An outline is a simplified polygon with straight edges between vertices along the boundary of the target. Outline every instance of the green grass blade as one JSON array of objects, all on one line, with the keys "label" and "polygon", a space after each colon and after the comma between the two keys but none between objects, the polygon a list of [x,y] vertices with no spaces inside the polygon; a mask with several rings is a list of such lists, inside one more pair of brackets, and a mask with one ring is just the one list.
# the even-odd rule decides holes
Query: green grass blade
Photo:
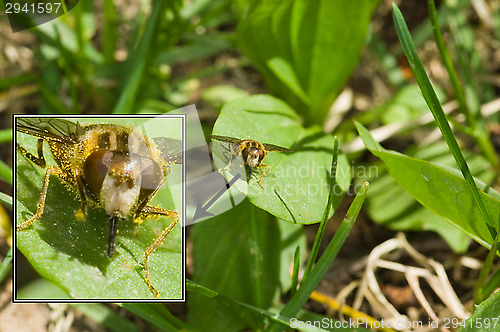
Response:
[{"label": "green grass blade", "polygon": [[16,76],[12,76],[4,78],[0,78],[0,90],[4,90],[25,84],[31,84],[37,77],[35,74],[31,73],[24,73],[26,74],[21,74]]},{"label": "green grass blade", "polygon": [[11,196],[6,194],[2,192],[0,192],[0,202],[3,203],[8,206],[12,206],[13,205],[13,201]]},{"label": "green grass blade", "polygon": [[393,16],[398,36],[413,73],[425,99],[427,104],[439,127],[446,142],[466,181],[469,186],[475,201],[491,234],[492,239],[496,239],[496,234],[495,225],[487,212],[471,173],[453,133],[438,99],[422,64],[418,56],[413,42],[403,17],[398,7],[393,3]]},{"label": "green grass blade", "polygon": [[102,45],[104,60],[107,64],[112,64],[114,60],[114,54],[116,49],[117,31],[117,18],[116,9],[114,4],[112,0],[105,0],[104,3],[104,12],[103,10],[105,24],[103,24],[103,38]]},{"label": "green grass blade", "polygon": [[322,256],[312,270],[308,278],[301,285],[299,289],[286,305],[281,312],[280,315],[291,317],[296,315],[306,302],[312,292],[317,286],[333,262],[345,241],[359,213],[365,199],[369,185],[366,181],[353,201],[341,225],[330,242]]},{"label": "green grass blade", "polygon": [[486,282],[488,276],[490,271],[493,264],[493,261],[496,255],[498,243],[500,232],[497,234],[495,239],[485,261],[482,266],[478,280],[476,284],[474,295],[474,303],[477,305],[491,294],[486,292],[486,286],[488,286]]},{"label": "green grass blade", "polygon": [[252,277],[251,279],[253,284],[251,285],[253,292],[252,290],[253,303],[258,307],[265,307],[266,305],[263,292],[264,292],[264,281],[262,280],[264,275],[263,270],[263,259],[262,255],[261,246],[258,241],[263,238],[259,232],[265,231],[261,228],[259,230],[259,225],[256,219],[257,219],[256,212],[255,213],[256,208],[250,208],[250,226],[249,243],[251,259],[252,269]]},{"label": "green grass blade", "polygon": [[[77,88],[75,81],[76,80],[74,70],[71,65],[74,61],[74,54],[70,53],[64,48],[63,43],[62,36],[57,26],[53,26],[56,31],[56,39],[57,47],[60,51],[61,56],[63,65],[63,69],[68,82],[69,91],[72,101],[71,113],[75,114],[79,114],[79,105],[80,105]],[[79,54],[84,54],[81,45],[82,41],[77,37],[78,43]],[[81,66],[84,66],[85,61],[85,57],[81,56],[78,61],[79,61]],[[77,17],[81,17],[81,13],[74,16]],[[80,76],[80,80],[85,81],[85,79]],[[80,22],[80,19],[77,19],[76,22]],[[79,33],[76,34],[79,36]]]},{"label": "green grass blade", "polygon": [[12,129],[8,128],[10,129],[4,129],[0,130],[0,144],[2,143],[11,142],[13,137],[12,130]]},{"label": "green grass blade", "polygon": [[[192,281],[188,280],[186,282],[186,287],[187,291],[200,294],[217,302],[223,305],[228,308],[234,312],[240,317],[250,326],[254,327],[258,325],[257,320],[255,316],[255,311],[252,310],[243,306],[242,303],[231,298],[225,296],[211,289],[207,288]],[[265,311],[260,309],[256,309],[260,311]]]},{"label": "green grass blade", "polygon": [[46,81],[42,79],[38,81],[39,85],[38,86],[40,90],[41,95],[43,96],[43,100],[50,112],[50,113],[69,114],[73,113],[62,103],[57,95]]},{"label": "green grass blade", "polygon": [[304,273],[303,280],[306,280],[310,272],[312,267],[316,261],[316,258],[321,244],[328,219],[334,187],[337,172],[337,168],[339,149],[339,145],[338,138],[335,137],[333,150],[333,154],[331,168],[329,186],[330,190],[324,216],[317,233],[306,268]]},{"label": "green grass blade", "polygon": [[8,274],[8,273],[10,270],[11,263],[12,259],[12,247],[11,247],[8,252],[5,258],[0,266],[0,283],[5,279]]},{"label": "green grass blade", "polygon": [[121,91],[120,96],[116,105],[111,113],[116,114],[126,114],[133,113],[135,99],[138,93],[141,80],[141,77],[146,66],[148,49],[150,49],[155,35],[155,29],[166,7],[167,3],[166,1],[155,1],[149,18],[146,25],[145,31],[136,49],[132,54],[133,58],[129,61],[128,71],[125,76],[125,82],[126,82]]},{"label": "green grass blade", "polygon": [[441,28],[439,22],[436,8],[433,0],[427,0],[428,9],[429,13],[429,18],[431,23],[435,41],[442,61],[448,73],[453,90],[454,90],[455,96],[459,104],[460,111],[466,116],[468,123],[471,123],[471,115],[468,109],[466,102],[464,93],[457,73],[454,68],[451,58],[446,48],[445,42],[443,36],[441,32]]},{"label": "green grass blade", "polygon": [[294,262],[292,276],[292,283],[290,291],[291,296],[293,296],[297,290],[298,280],[299,271],[300,267],[300,246],[299,244],[296,248],[294,255]]},{"label": "green grass blade", "polygon": [[6,164],[1,159],[0,162],[0,179],[4,180],[5,181],[10,185],[12,185],[12,169]]},{"label": "green grass blade", "polygon": [[500,288],[500,269],[498,269],[490,278],[485,284],[482,290],[482,294],[486,297],[494,293],[496,289]]},{"label": "green grass blade", "polygon": [[450,56],[447,50],[439,22],[434,0],[427,0],[430,21],[431,23],[434,36],[441,59],[448,73],[455,96],[459,104],[460,112],[465,115],[467,122],[471,127],[474,138],[478,145],[488,158],[493,165],[498,165],[498,157],[492,144],[481,117],[476,117],[471,113],[467,104],[465,94],[458,75],[454,67]]}]

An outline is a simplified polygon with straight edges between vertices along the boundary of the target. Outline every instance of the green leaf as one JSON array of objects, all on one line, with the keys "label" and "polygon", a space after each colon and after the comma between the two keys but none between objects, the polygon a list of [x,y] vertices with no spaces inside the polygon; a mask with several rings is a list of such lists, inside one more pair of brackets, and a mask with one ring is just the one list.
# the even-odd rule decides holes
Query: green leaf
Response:
[{"label": "green leaf", "polygon": [[[261,180],[264,191],[259,184],[259,179],[265,170],[264,166],[253,172],[248,182],[244,180],[246,172],[241,159],[231,161],[231,167],[224,174],[234,176],[237,171],[243,177],[234,184],[235,188],[247,195],[252,203],[285,221],[303,224],[309,224],[321,222],[328,199],[331,162],[334,137],[322,133],[318,128],[303,129],[298,121],[298,117],[289,106],[277,99],[264,95],[258,95],[233,101],[224,106],[213,130],[214,135],[225,136],[241,139],[248,139],[292,149],[294,153],[269,152],[262,162],[270,166]],[[351,176],[346,155],[340,155],[333,199],[331,203],[333,208],[328,216],[333,214],[334,210],[340,203],[350,184]],[[224,143],[213,140],[213,147],[215,164],[221,171],[229,165],[229,158],[224,155],[230,147]]]},{"label": "green leaf", "polygon": [[500,292],[498,291],[486,300],[479,305],[472,316],[461,324],[462,327],[459,330],[459,332],[472,332],[476,331],[485,332],[494,332],[499,330],[500,326],[499,311],[500,313]]},{"label": "green leaf", "polygon": [[39,278],[29,283],[18,289],[17,296],[20,298],[38,299],[38,300],[58,298],[56,299],[71,299],[63,290],[47,280]]},{"label": "green leaf", "polygon": [[[357,122],[356,124],[359,134],[368,150],[378,157],[384,162],[390,173],[399,184],[418,201],[427,208],[446,219],[484,246],[488,248],[493,240],[473,197],[470,188],[458,171],[448,168],[444,168],[424,160],[412,158],[394,151],[386,150],[372,138],[368,130]],[[499,193],[490,190],[491,196],[481,191],[480,194],[488,212],[493,220],[497,220],[500,213],[500,206]],[[484,185],[477,181],[478,185],[484,189]]]},{"label": "green leaf", "polygon": [[439,234],[455,252],[465,252],[470,244],[470,239],[466,234],[443,218],[421,205],[407,192],[395,182],[394,178],[385,172],[371,182],[370,183],[370,189],[365,206],[369,215],[375,222],[393,230],[404,231],[433,231]]},{"label": "green leaf", "polygon": [[[305,239],[301,226],[278,221],[266,212],[255,208],[247,200],[223,214],[194,225],[192,234],[194,271],[192,280],[235,300],[254,305],[256,301],[261,302],[261,308],[266,308],[291,286],[289,269],[297,245],[306,246]],[[208,298],[190,293],[188,304],[188,321],[196,327],[205,331],[219,331],[238,330],[250,325],[254,330],[256,322],[249,317],[244,321],[232,310],[216,304]],[[253,252],[260,252],[260,264],[255,266]],[[250,228],[250,217],[255,221],[255,227]],[[249,249],[252,240],[253,251]]]},{"label": "green leaf", "polygon": [[[455,252],[465,252],[470,244],[470,238],[462,231],[444,219],[420,204],[393,179],[385,170],[380,162],[378,165],[360,166],[354,172],[361,181],[370,181],[370,190],[367,196],[366,208],[369,215],[374,221],[391,229],[405,231],[411,230],[422,231],[431,230],[437,232]],[[408,156],[429,161],[441,165],[450,167],[455,165],[453,158],[444,142],[438,142],[428,146],[412,148],[405,152]],[[487,166],[487,160],[480,155],[464,151],[464,154],[473,173],[485,183],[490,183],[495,175]]]},{"label": "green leaf", "polygon": [[[89,299],[114,299],[121,300],[154,298],[144,280],[144,252],[153,242],[160,232],[170,224],[171,220],[164,218],[143,220],[142,224],[136,224],[129,218],[119,225],[116,253],[110,260],[107,256],[108,234],[108,222],[103,208],[90,207],[85,221],[81,221],[75,217],[75,212],[81,208],[81,203],[75,190],[69,190],[59,178],[51,175],[45,205],[44,214],[28,228],[16,232],[18,249],[26,256],[38,273],[67,292],[72,298]],[[174,299],[182,299],[182,231],[179,223],[150,257],[151,282],[161,292],[161,298]],[[17,159],[17,172],[16,223],[19,224],[30,218],[36,211],[45,171],[18,154]],[[150,204],[181,212],[181,186],[167,186],[161,188]],[[36,155],[36,138],[25,134],[18,133],[18,143]],[[167,182],[181,183],[182,170],[180,166],[172,166],[172,172],[167,178]],[[157,130],[164,131],[165,121],[152,121],[153,125],[146,132]],[[45,142],[44,153],[48,165],[56,165]],[[120,119],[115,122],[138,125],[141,120]],[[94,119],[93,123],[104,121]]]},{"label": "green leaf", "polygon": [[307,124],[322,124],[333,101],[356,65],[365,42],[371,15],[378,1],[364,0],[353,2],[339,0],[335,1],[312,1],[296,0],[278,1],[261,1],[248,5],[238,25],[238,40],[242,51],[253,63],[262,74],[269,90],[275,95],[281,98],[305,115]]}]

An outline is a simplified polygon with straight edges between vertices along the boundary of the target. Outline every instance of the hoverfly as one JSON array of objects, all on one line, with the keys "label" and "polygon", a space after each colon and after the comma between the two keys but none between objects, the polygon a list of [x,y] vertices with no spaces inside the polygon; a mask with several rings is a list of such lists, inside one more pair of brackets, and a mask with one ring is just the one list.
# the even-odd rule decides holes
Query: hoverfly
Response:
[{"label": "hoverfly", "polygon": [[[249,167],[249,173],[248,177],[250,178],[254,168],[258,168],[265,167],[265,169],[260,176],[258,182],[263,191],[264,189],[261,182],[262,177],[266,174],[270,167],[269,165],[263,163],[263,159],[266,157],[267,153],[272,151],[279,152],[292,152],[292,150],[283,147],[265,143],[260,143],[259,141],[248,139],[241,139],[223,136],[212,135],[211,138],[220,141],[230,143],[233,145],[233,150],[237,152],[237,156],[241,154],[244,161]],[[228,168],[232,160],[230,159],[226,168]]]},{"label": "hoverfly", "polygon": [[51,174],[58,177],[69,189],[78,193],[81,203],[81,216],[86,215],[89,203],[104,208],[109,224],[107,256],[114,257],[118,225],[129,216],[136,220],[153,216],[163,216],[173,220],[144,252],[144,280],[152,294],[158,299],[160,293],[150,282],[149,257],[161,244],[178,222],[179,216],[177,212],[149,205],[150,201],[164,183],[171,170],[170,165],[182,163],[182,148],[173,155],[168,152],[168,144],[182,146],[179,141],[162,137],[153,139],[130,127],[112,124],[82,124],[63,119],[51,118],[16,118],[16,131],[37,137],[37,157],[18,144],[16,144],[17,151],[37,166],[47,168],[43,150],[43,141],[47,142],[57,166],[49,166],[46,170],[36,212],[33,216],[16,227],[16,231],[23,231],[43,216]]}]

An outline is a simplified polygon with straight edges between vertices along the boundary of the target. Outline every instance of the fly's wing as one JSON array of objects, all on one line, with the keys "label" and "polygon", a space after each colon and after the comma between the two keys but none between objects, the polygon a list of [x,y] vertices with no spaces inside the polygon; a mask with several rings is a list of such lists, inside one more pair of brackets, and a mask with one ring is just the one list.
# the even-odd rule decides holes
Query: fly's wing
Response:
[{"label": "fly's wing", "polygon": [[16,118],[16,130],[23,133],[43,139],[62,142],[65,143],[76,143],[77,135],[81,128],[78,123],[75,123],[64,119],[48,118]]},{"label": "fly's wing", "polygon": [[219,141],[231,143],[239,145],[244,141],[242,140],[237,138],[222,136],[215,135],[211,135],[211,138]]},{"label": "fly's wing", "polygon": [[217,140],[222,142],[229,143],[228,147],[224,148],[225,149],[230,152],[231,152],[231,148],[235,153],[240,153],[240,147],[244,140],[236,138],[230,137],[225,136],[211,135],[212,140]]},{"label": "fly's wing", "polygon": [[266,149],[268,151],[285,152],[293,152],[293,151],[287,148],[281,147],[282,146],[278,146],[271,144],[263,143],[263,145]]},{"label": "fly's wing", "polygon": [[157,145],[159,149],[161,154],[161,158],[169,165],[176,164],[182,164],[183,154],[183,150],[182,141],[170,138],[162,137],[153,138],[153,140]]}]

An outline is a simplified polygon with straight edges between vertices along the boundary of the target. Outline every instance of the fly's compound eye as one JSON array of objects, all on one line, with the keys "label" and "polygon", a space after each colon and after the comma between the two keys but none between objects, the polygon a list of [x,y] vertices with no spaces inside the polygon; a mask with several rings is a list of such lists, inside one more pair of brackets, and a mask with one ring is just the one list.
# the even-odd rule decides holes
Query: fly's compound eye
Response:
[{"label": "fly's compound eye", "polygon": [[132,155],[130,159],[139,161],[141,176],[141,189],[149,189],[156,190],[161,184],[163,177],[161,168],[158,163],[147,157],[135,155]]},{"label": "fly's compound eye", "polygon": [[265,151],[260,149],[258,149],[258,158],[259,162],[261,162],[265,156]]},{"label": "fly's compound eye", "polygon": [[84,164],[83,171],[83,175],[86,182],[89,186],[91,190],[94,194],[98,194],[100,191],[104,180],[107,174],[111,164],[114,155],[112,151],[104,150],[100,150],[102,151],[97,151],[88,156]]},{"label": "fly's compound eye", "polygon": [[147,157],[142,156],[135,154],[131,154],[131,162],[139,166],[140,172],[141,182],[140,187],[139,202],[143,202],[153,195],[155,191],[159,188],[162,183],[164,177],[161,168],[159,164],[153,160]]},{"label": "fly's compound eye", "polygon": [[101,150],[95,152],[88,156],[84,164],[83,171],[84,178],[93,193],[97,195],[100,193],[104,180],[109,175],[114,177],[120,182],[127,182],[130,189],[140,177],[140,182],[141,196],[147,197],[153,193],[161,184],[163,178],[161,168],[156,162],[149,158],[135,154],[129,154],[121,152],[105,150]]},{"label": "fly's compound eye", "polygon": [[245,161],[246,161],[249,155],[251,148],[249,147],[245,147],[247,148],[242,149],[242,156]]}]

